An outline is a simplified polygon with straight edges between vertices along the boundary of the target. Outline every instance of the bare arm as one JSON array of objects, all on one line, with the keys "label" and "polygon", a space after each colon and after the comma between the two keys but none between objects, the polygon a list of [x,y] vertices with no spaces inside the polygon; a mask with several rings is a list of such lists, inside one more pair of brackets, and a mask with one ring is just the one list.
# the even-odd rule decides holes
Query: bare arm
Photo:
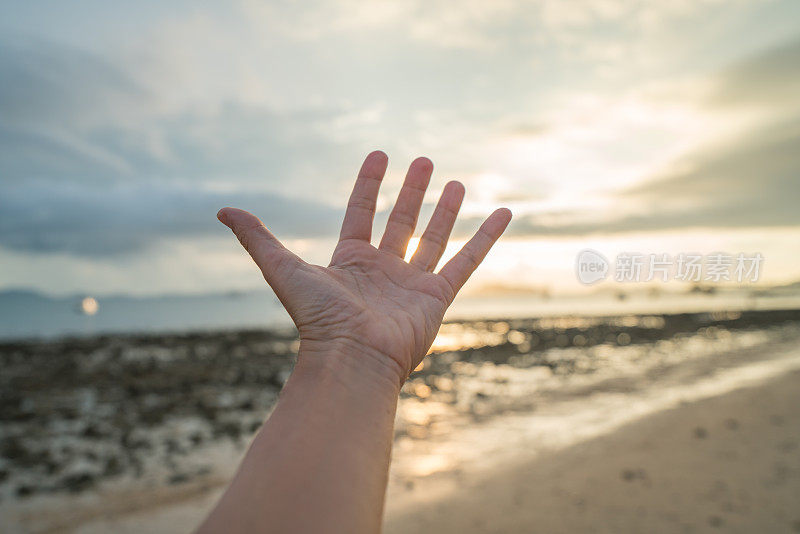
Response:
[{"label": "bare arm", "polygon": [[495,210],[464,248],[437,273],[433,272],[443,253],[465,191],[459,182],[448,183],[412,260],[403,261],[432,171],[431,161],[421,157],[412,163],[378,249],[369,244],[378,190],[388,162],[384,153],[374,151],[366,158],[351,195],[338,243],[328,268],[308,264],[283,247],[253,214],[230,208],[220,210],[219,219],[232,229],[259,267],[296,324],[301,341],[296,368],[284,388],[275,410],[256,436],[230,486],[198,532],[291,532],[372,533],[380,530],[391,448],[396,404],[401,384],[429,350],[447,307],[509,223],[512,214],[506,209]]}]

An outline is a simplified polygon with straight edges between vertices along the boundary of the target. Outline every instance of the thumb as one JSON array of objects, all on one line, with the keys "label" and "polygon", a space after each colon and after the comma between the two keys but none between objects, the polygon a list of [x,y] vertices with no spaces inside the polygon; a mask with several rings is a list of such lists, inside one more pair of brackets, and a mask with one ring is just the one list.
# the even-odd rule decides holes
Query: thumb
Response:
[{"label": "thumb", "polygon": [[276,292],[280,298],[279,288],[284,280],[297,268],[305,262],[284,247],[282,243],[266,228],[258,217],[246,211],[234,208],[227,207],[220,210],[217,215],[218,219],[232,230],[242,245],[260,269],[265,279]]}]

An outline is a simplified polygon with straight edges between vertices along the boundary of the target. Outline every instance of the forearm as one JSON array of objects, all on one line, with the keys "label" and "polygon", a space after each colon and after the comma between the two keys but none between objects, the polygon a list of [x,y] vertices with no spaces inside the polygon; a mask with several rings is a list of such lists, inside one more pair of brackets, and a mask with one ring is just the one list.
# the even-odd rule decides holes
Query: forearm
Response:
[{"label": "forearm", "polygon": [[201,528],[199,532],[325,532],[370,533],[379,531],[390,458],[394,419],[400,382],[396,369],[352,346],[331,343],[326,348],[302,346],[294,372],[285,386],[275,409],[254,440],[230,486],[218,505]]}]

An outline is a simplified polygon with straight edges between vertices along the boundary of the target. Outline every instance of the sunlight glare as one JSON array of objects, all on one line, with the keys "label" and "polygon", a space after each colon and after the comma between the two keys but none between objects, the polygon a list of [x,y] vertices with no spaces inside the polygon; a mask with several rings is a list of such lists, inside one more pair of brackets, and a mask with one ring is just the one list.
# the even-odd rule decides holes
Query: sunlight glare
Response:
[{"label": "sunlight glare", "polygon": [[410,260],[417,249],[419,245],[420,241],[420,237],[412,237],[409,242],[405,256],[405,261],[410,261]]}]

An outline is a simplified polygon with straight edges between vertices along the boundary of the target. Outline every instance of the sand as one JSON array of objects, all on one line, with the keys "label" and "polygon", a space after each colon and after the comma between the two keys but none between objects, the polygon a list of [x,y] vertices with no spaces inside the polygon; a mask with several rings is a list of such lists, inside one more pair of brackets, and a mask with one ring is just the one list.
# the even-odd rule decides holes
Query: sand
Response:
[{"label": "sand", "polygon": [[420,532],[455,533],[600,532],[800,532],[800,372],[793,371],[758,387],[746,388],[658,413],[622,427],[612,433],[530,461],[521,460],[487,476],[460,478],[458,492],[387,516],[385,534]]}]

